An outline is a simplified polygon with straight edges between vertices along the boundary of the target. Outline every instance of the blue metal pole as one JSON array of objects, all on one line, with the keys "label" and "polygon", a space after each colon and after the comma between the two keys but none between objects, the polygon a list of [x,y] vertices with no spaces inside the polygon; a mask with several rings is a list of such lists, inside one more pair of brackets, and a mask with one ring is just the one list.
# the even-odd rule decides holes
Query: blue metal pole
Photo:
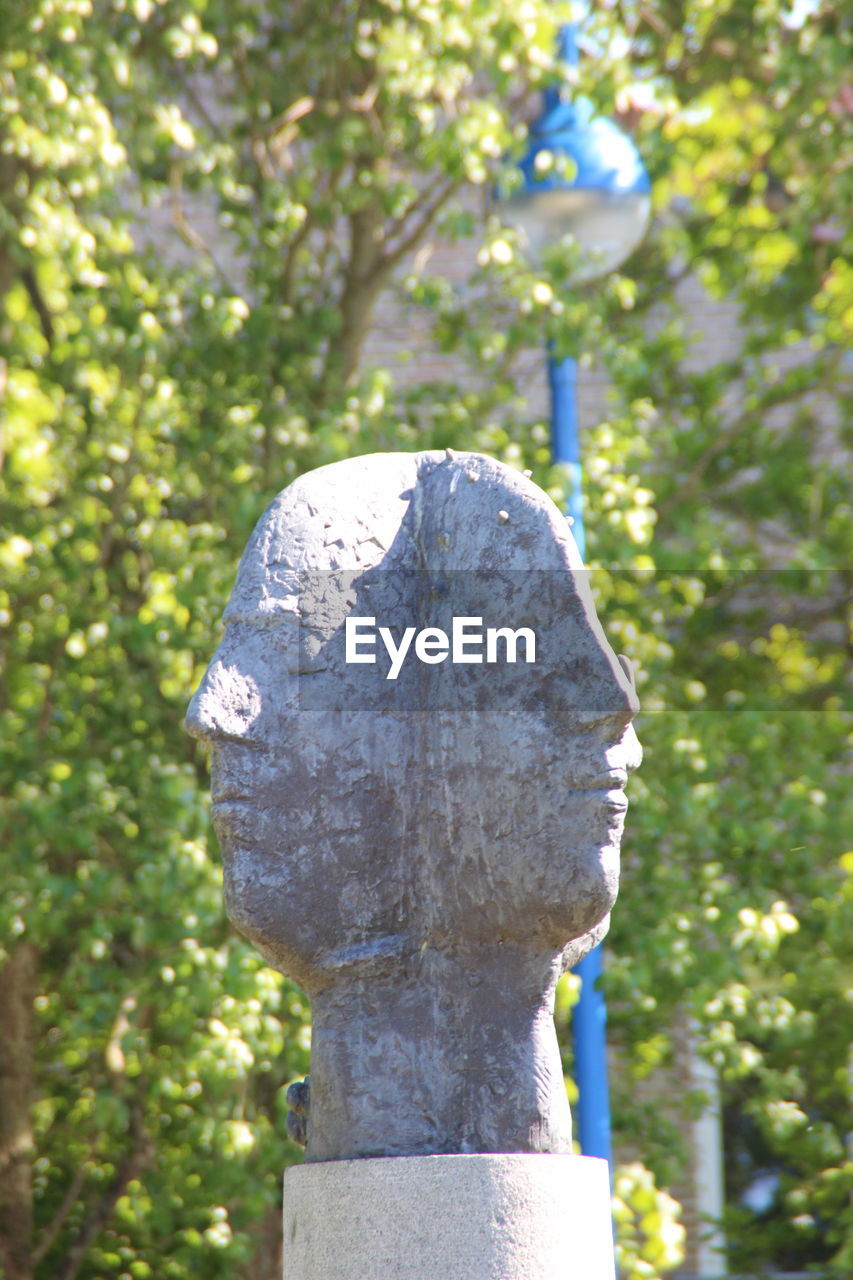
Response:
[{"label": "blue metal pole", "polygon": [[573,970],[582,980],[581,994],[573,1012],[573,1036],[576,1081],[580,1101],[577,1108],[579,1139],[583,1154],[602,1158],[610,1163],[612,1158],[609,1092],[607,1069],[606,1026],[606,1005],[600,982],[603,972],[603,948],[599,944]]},{"label": "blue metal pole", "polygon": [[569,481],[566,512],[570,520],[575,541],[582,558],[586,555],[583,516],[582,478],[577,413],[577,363],[570,356],[557,361],[549,356],[548,370],[551,410],[552,460],[566,471]]},{"label": "blue metal pole", "polygon": [[[574,971],[582,980],[580,998],[574,1009],[572,1025],[576,1082],[579,1098],[576,1110],[580,1144],[583,1155],[596,1156],[611,1162],[611,1133],[606,1040],[606,1005],[600,982],[603,971],[602,949],[599,945],[577,965]],[[553,461],[567,470],[569,481],[567,513],[572,522],[572,532],[581,555],[585,556],[582,483],[577,407],[576,362],[571,358],[556,360],[549,357],[548,372],[551,402],[552,452]]]}]

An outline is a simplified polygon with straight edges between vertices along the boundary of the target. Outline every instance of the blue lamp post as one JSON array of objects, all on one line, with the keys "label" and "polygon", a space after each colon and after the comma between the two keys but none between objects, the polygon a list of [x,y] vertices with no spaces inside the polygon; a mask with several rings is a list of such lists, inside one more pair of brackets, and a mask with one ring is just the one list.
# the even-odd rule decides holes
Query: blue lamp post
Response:
[{"label": "blue lamp post", "polygon": [[[579,284],[614,271],[642,241],[650,215],[650,180],[635,146],[613,123],[595,115],[588,99],[566,100],[558,88],[545,91],[543,113],[531,128],[529,148],[520,166],[525,179],[523,189],[506,203],[505,215],[517,228],[520,241],[533,259],[540,257],[545,248],[571,233],[581,254],[573,280]],[[611,1159],[610,1120],[606,1049],[606,1008],[599,981],[603,970],[601,947],[597,947],[575,968],[583,983],[573,1019],[580,1146],[585,1154]],[[574,537],[582,558],[585,552],[581,464],[577,417],[576,364],[573,358],[548,359],[553,461],[566,467],[569,481],[568,509]],[[578,64],[574,25],[560,31],[559,55],[569,66]]]}]

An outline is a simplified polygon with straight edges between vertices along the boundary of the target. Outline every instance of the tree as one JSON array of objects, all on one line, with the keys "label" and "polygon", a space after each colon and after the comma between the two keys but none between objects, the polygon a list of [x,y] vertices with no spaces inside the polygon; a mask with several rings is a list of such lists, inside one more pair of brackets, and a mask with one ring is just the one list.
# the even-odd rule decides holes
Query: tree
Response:
[{"label": "tree", "polygon": [[[518,363],[547,336],[560,352],[594,353],[613,379],[612,413],[588,429],[589,551],[607,627],[639,668],[648,768],[638,777],[608,979],[615,1024],[636,1073],[666,1054],[675,1011],[690,1010],[724,1076],[727,1104],[752,1124],[753,1153],[780,1181],[765,1221],[744,1214],[732,1168],[735,1257],[749,1267],[849,1260],[842,1232],[845,1050],[838,960],[845,945],[840,888],[843,810],[840,617],[849,529],[830,402],[840,391],[850,280],[839,217],[851,202],[841,140],[850,108],[841,6],[607,4],[584,23],[581,89],[634,127],[656,184],[656,227],[621,277],[573,290],[570,247],[558,248],[541,271],[526,264],[487,196],[508,155],[520,149],[537,88],[555,77],[554,34],[568,7],[539,0],[357,0],[259,5],[250,0],[9,0],[3,5],[0,290],[3,295],[0,586],[4,897],[0,997],[0,1257],[7,1278],[276,1275],[278,1182],[284,1157],[283,1087],[308,1067],[306,1003],[226,926],[208,821],[204,758],[180,730],[184,707],[211,650],[239,548],[267,500],[301,470],[362,450],[451,446],[480,449],[526,468],[560,498],[563,478],[549,467],[547,433],[518,394]],[[462,385],[403,382],[363,359],[374,307],[383,290],[396,290],[427,319],[435,343],[468,363]],[[731,361],[697,370],[676,286],[690,273],[735,304],[744,339]],[[464,291],[412,258],[430,233],[480,244],[474,273]],[[618,1119],[635,1130],[660,1181],[674,1165],[654,1125],[625,1099]],[[653,1230],[637,1273],[656,1274],[673,1250]],[[185,242],[182,257],[160,254],[170,226]]]}]

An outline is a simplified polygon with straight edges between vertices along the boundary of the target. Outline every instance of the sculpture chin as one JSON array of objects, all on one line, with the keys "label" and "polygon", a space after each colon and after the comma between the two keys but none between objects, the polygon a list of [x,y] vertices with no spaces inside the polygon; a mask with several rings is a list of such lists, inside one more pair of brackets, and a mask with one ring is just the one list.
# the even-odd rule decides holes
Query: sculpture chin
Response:
[{"label": "sculpture chin", "polygon": [[564,973],[572,969],[588,954],[601,943],[609,930],[611,917],[609,912],[594,928],[568,944],[563,951],[561,966]]},{"label": "sculpture chin", "polygon": [[223,889],[226,912],[234,927],[248,939],[272,967],[289,976],[307,991],[313,987],[319,958],[328,947],[328,918],[335,915],[334,909],[323,912],[319,902],[316,913],[307,912],[303,901],[292,894],[279,868],[272,870],[278,860],[246,848],[230,849],[218,830],[223,850]]},{"label": "sculpture chin", "polygon": [[571,968],[606,936],[618,888],[618,846],[604,846],[587,859],[585,876],[562,879],[559,893],[552,883],[550,903],[534,882],[527,895],[511,894],[492,910],[489,904],[458,901],[443,914],[443,927],[436,928],[435,914],[430,925],[414,911],[374,900],[370,914],[359,913],[358,943],[333,947],[332,941],[353,938],[355,927],[339,887],[312,876],[309,892],[287,882],[280,873],[284,855],[246,846],[234,847],[229,840],[230,826],[220,821],[215,825],[223,850],[225,906],[233,925],[250,940],[270,965],[291,977],[309,993],[323,986],[334,973],[350,970],[366,976],[399,971],[426,945],[466,950],[492,947],[496,941],[529,947],[543,956],[561,957],[563,971]]},{"label": "sculpture chin", "polygon": [[[542,849],[529,859],[531,874],[523,886],[517,886],[510,904],[518,941],[538,941],[545,950],[557,954],[570,946],[580,950],[578,958],[592,948],[606,932],[610,913],[616,901],[619,887],[620,857],[618,840],[610,838],[605,844],[589,840],[584,844],[556,850],[549,856],[547,850]],[[483,914],[488,919],[488,907]]]}]

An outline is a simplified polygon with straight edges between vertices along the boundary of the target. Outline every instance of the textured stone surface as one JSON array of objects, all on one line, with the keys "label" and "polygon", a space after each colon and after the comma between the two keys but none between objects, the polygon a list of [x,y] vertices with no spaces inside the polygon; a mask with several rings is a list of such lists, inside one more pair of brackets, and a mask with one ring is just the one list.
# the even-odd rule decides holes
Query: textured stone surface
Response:
[{"label": "textured stone surface", "polygon": [[[307,1139],[307,1160],[460,1152],[569,1152],[571,1128],[552,1016],[555,979],[603,935],[616,893],[626,774],[640,759],[630,722],[637,706],[631,682],[601,633],[575,544],[559,509],[527,478],[484,456],[425,454],[358,457],[302,476],[272,502],[246,548],[226,616],[226,632],[188,711],[189,730],[212,743],[213,820],[223,849],[227,911],[268,960],[304,986],[314,1006],[310,1106],[303,1092],[291,1132]],[[482,616],[487,625],[529,626],[537,636],[536,663],[486,666],[408,662],[395,682],[381,666],[352,666],[343,661],[346,614],[376,616],[377,625],[451,628],[452,616]]]},{"label": "textured stone surface", "polygon": [[308,1164],[286,1170],[284,1189],[284,1280],[613,1280],[614,1268],[607,1162],[574,1155],[453,1155]]}]

